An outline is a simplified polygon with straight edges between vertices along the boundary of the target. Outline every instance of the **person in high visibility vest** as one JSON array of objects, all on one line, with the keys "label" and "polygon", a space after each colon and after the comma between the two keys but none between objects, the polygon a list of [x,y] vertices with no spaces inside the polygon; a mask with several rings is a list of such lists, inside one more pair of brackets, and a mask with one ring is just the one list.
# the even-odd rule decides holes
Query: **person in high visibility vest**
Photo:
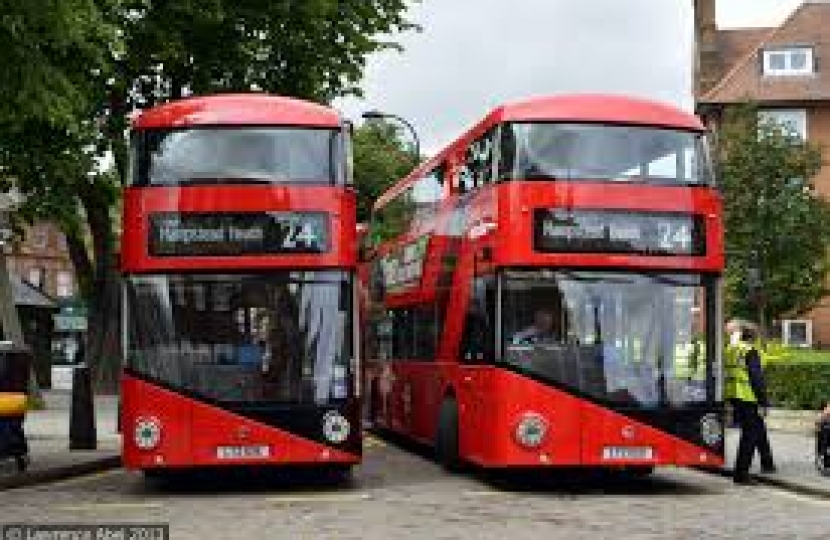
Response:
[{"label": "person in high visibility vest", "polygon": [[731,404],[735,421],[738,425],[741,432],[733,475],[734,482],[738,484],[751,484],[748,474],[756,448],[760,455],[762,473],[772,473],[776,470],[764,420],[768,404],[766,386],[759,351],[753,346],[757,333],[754,328],[746,324],[730,324],[726,330],[731,333],[730,342],[725,355],[725,379],[724,396]]}]

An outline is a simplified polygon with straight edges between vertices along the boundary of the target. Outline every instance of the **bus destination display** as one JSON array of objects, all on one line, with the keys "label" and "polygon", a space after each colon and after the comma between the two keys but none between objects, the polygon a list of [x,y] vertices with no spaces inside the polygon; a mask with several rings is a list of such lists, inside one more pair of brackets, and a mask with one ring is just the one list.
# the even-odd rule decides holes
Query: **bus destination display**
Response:
[{"label": "bus destination display", "polygon": [[698,216],[681,213],[602,210],[537,209],[534,212],[534,250],[542,252],[602,253],[622,253],[667,256],[699,256],[705,254],[705,237],[702,219]]},{"label": "bus destination display", "polygon": [[149,219],[149,251],[152,256],[211,256],[256,255],[283,253],[323,253],[329,249],[329,222],[325,212],[250,212],[228,213],[185,213],[165,212],[150,214]]}]

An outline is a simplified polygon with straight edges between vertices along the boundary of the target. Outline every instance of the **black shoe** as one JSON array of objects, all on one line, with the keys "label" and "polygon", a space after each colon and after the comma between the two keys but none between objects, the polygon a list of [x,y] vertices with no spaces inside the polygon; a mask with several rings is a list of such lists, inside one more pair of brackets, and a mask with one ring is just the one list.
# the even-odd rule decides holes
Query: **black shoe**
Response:
[{"label": "black shoe", "polygon": [[766,467],[762,467],[760,471],[764,474],[774,474],[778,472],[778,468],[773,465],[774,466]]},{"label": "black shoe", "polygon": [[747,475],[741,475],[733,477],[733,482],[738,485],[753,485],[757,483]]}]

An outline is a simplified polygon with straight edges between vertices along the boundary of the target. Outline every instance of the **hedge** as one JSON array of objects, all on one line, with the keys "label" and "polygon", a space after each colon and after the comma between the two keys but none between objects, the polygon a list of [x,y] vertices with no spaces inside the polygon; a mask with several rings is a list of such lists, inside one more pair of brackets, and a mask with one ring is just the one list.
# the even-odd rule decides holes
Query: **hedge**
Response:
[{"label": "hedge", "polygon": [[772,406],[790,409],[803,409],[818,410],[823,408],[830,400],[830,362],[801,361],[795,360],[787,362],[770,362],[765,367],[765,374],[767,379],[769,400]]}]

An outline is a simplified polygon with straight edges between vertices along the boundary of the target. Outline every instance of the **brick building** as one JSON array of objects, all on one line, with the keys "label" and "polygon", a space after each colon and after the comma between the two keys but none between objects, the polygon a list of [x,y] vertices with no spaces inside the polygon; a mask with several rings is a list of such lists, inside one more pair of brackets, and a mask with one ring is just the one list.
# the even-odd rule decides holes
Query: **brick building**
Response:
[{"label": "brick building", "polygon": [[23,240],[18,244],[6,248],[9,272],[55,299],[66,299],[75,296],[77,292],[76,278],[64,236],[56,225],[46,222],[40,222],[26,229]]},{"label": "brick building", "polygon": [[[696,64],[695,85],[697,109],[711,127],[715,127],[725,107],[740,102],[753,101],[760,106],[760,115],[788,124],[804,138],[830,149],[830,0],[805,0],[780,26],[769,28],[718,29],[715,18],[715,0],[695,0],[696,32]],[[782,337],[790,343],[830,347],[830,298],[825,298],[818,307],[798,319],[781,321]],[[827,163],[813,180],[817,191],[830,198],[830,163]]]}]

